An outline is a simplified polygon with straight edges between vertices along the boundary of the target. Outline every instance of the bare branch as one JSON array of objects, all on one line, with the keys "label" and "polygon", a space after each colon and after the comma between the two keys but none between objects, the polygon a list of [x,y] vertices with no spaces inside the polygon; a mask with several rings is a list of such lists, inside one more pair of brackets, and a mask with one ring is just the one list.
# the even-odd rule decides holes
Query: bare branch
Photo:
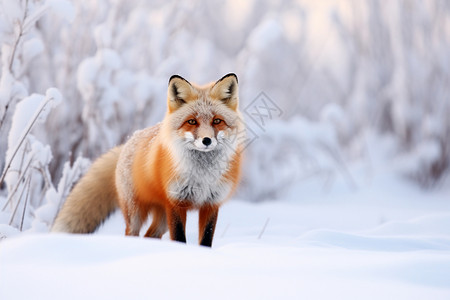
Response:
[{"label": "bare branch", "polygon": [[267,218],[267,219],[259,235],[258,234],[258,239],[261,239],[262,235],[263,235],[270,220],[270,218]]}]

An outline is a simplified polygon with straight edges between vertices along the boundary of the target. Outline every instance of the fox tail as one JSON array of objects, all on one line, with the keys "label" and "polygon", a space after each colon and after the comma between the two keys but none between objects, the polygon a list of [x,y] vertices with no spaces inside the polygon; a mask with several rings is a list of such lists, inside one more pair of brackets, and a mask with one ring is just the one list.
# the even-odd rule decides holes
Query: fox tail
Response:
[{"label": "fox tail", "polygon": [[118,206],[118,199],[115,184],[115,171],[120,152],[122,151],[120,146],[111,150],[103,155],[95,161],[88,171],[74,187],[56,218],[51,231],[54,232],[79,233],[93,233],[99,226]]}]

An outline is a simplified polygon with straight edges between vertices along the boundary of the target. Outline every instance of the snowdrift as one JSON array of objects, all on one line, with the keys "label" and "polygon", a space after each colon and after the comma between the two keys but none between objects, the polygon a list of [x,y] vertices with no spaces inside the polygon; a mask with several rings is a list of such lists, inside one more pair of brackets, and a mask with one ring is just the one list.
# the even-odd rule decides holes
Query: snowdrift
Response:
[{"label": "snowdrift", "polygon": [[[122,237],[123,222],[119,213],[115,214],[96,235],[23,235],[0,242],[0,299],[6,299],[263,299],[450,299],[450,213],[436,213],[410,218],[419,211],[405,208],[394,220],[369,229],[371,222],[377,222],[371,209],[356,205],[336,208],[334,219],[329,217],[320,204],[307,207],[285,203],[269,204],[252,204],[232,202],[225,205],[217,230],[214,247],[210,249],[194,245],[196,238],[195,216],[188,216],[188,245],[170,241],[166,235],[162,240]],[[305,216],[314,212],[316,217],[327,216],[325,224],[339,229],[310,229],[316,226]],[[359,217],[367,218],[367,224],[360,224]],[[265,220],[269,216],[269,221],[264,229]],[[361,212],[356,217],[355,209]]]}]

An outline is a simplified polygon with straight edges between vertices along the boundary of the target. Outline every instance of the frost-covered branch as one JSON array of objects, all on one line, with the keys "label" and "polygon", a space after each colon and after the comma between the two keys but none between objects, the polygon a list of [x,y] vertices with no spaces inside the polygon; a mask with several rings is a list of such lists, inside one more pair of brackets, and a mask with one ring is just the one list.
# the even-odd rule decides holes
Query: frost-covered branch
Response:
[{"label": "frost-covered branch", "polygon": [[19,138],[18,141],[19,141],[12,152],[12,154],[9,158],[6,165],[0,178],[0,185],[2,185],[6,175],[8,173],[10,166],[23,143],[30,132],[43,111],[44,111],[46,107],[50,102],[54,100],[54,98],[46,98],[40,105],[36,111],[30,122],[24,130],[22,134]]}]

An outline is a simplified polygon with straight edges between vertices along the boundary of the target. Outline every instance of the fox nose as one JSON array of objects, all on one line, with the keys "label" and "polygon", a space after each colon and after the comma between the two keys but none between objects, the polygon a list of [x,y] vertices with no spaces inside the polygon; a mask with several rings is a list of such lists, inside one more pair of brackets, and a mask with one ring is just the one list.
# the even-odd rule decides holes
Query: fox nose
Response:
[{"label": "fox nose", "polygon": [[203,138],[202,142],[205,146],[209,146],[212,142],[211,138],[207,137]]}]

